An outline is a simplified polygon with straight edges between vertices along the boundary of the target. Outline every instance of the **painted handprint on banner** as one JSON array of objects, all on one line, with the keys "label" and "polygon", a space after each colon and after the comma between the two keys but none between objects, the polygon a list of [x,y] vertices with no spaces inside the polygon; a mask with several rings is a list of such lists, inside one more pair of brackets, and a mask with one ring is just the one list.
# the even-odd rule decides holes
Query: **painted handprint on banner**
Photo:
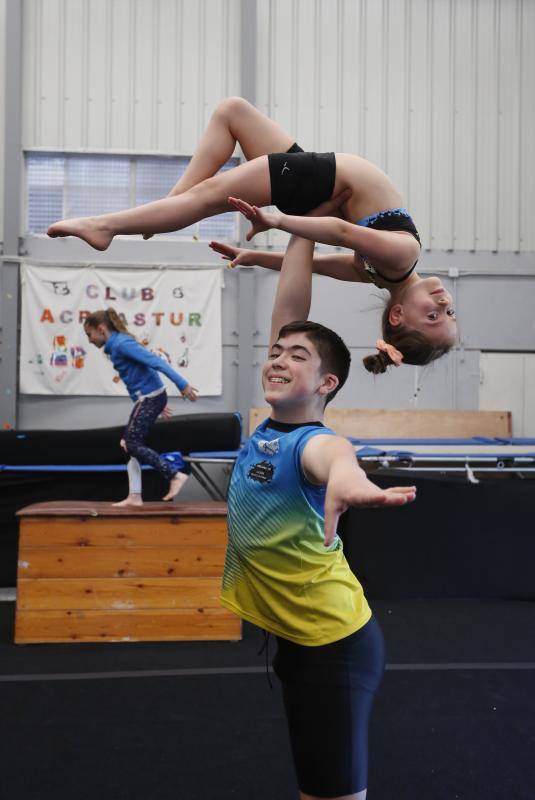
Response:
[{"label": "painted handprint on banner", "polygon": [[71,359],[71,365],[76,369],[82,369],[85,365],[86,350],[80,346],[70,347]]},{"label": "painted handprint on banner", "polygon": [[53,350],[50,359],[50,365],[59,368],[63,368],[68,366],[68,350],[65,335],[58,335],[53,338]]}]

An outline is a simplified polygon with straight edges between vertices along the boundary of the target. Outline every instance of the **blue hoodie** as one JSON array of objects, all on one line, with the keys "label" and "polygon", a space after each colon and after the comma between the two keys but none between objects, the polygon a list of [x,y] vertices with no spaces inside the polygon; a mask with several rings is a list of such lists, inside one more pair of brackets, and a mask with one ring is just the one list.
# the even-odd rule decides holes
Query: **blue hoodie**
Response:
[{"label": "blue hoodie", "polygon": [[164,386],[158,372],[164,373],[182,392],[188,385],[188,381],[182,376],[173,370],[167,362],[155,355],[140,344],[130,335],[118,332],[112,332],[105,345],[104,350],[110,357],[114,367],[118,372],[125,385],[132,400],[137,401],[141,395],[147,395]]}]

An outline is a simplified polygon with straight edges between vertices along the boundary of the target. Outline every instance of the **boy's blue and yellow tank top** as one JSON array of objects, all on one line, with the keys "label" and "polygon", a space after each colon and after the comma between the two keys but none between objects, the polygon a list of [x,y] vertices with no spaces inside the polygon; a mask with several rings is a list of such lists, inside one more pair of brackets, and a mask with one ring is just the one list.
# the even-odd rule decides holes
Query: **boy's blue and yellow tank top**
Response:
[{"label": "boy's blue and yellow tank top", "polygon": [[324,545],[324,509],[325,487],[312,484],[306,479],[301,466],[302,451],[312,436],[335,433],[318,422],[296,425],[279,423],[268,419],[259,426],[240,452],[233,471],[228,498],[228,543],[221,598],[223,605],[243,618],[274,634],[299,644],[315,646],[331,643],[347,636],[359,629],[370,619],[371,613],[359,581],[351,571],[343,553],[342,541],[337,537],[327,549]]}]

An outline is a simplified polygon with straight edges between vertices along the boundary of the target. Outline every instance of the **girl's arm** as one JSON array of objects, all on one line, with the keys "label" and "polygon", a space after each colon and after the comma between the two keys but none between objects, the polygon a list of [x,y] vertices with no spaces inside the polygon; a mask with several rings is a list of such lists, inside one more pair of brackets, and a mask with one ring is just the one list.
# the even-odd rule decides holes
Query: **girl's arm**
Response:
[{"label": "girl's arm", "polygon": [[168,363],[148,350],[133,338],[122,342],[117,349],[121,354],[131,360],[156,370],[166,375],[177,387],[184,395],[190,387],[187,380],[173,369]]},{"label": "girl's arm", "polygon": [[307,442],[302,453],[301,464],[306,476],[311,482],[322,485],[326,485],[324,530],[326,547],[332,543],[336,534],[339,517],[349,507],[402,506],[416,498],[416,487],[393,487],[386,489],[381,489],[368,479],[365,473],[358,464],[353,447],[347,439],[337,436],[318,434]]},{"label": "girl's arm", "polygon": [[390,271],[390,277],[406,272],[419,257],[420,246],[411,234],[365,228],[335,217],[315,217],[287,215],[279,212],[269,212],[235,198],[229,198],[230,203],[250,219],[252,226],[247,235],[248,240],[261,231],[271,228],[276,228],[306,238],[329,245],[345,247],[353,250],[379,267]]},{"label": "girl's arm", "polygon": [[[355,255],[347,253],[328,253],[324,254],[313,254],[313,273],[330,277],[338,280],[352,282],[370,282],[358,258],[359,263],[355,265]],[[222,258],[229,262],[229,267],[242,266],[258,266],[276,271],[280,271],[285,251],[268,251],[240,248],[224,243],[212,241],[209,246],[216,252],[221,254]]]}]

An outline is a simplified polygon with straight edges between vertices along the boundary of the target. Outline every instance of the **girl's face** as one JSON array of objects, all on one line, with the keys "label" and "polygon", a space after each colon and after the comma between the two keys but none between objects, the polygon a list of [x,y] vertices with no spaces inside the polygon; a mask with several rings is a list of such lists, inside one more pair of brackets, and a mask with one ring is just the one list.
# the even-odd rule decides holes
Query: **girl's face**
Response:
[{"label": "girl's face", "polygon": [[389,317],[391,324],[396,325],[403,324],[424,334],[434,345],[454,345],[457,339],[457,322],[451,296],[438,277],[428,277],[408,287],[402,297],[402,302],[393,305],[390,311]]},{"label": "girl's face", "polygon": [[106,325],[101,324],[96,327],[84,326],[85,332],[90,343],[96,346],[96,347],[101,348],[105,345],[107,340],[109,337],[109,332],[105,326]]}]

